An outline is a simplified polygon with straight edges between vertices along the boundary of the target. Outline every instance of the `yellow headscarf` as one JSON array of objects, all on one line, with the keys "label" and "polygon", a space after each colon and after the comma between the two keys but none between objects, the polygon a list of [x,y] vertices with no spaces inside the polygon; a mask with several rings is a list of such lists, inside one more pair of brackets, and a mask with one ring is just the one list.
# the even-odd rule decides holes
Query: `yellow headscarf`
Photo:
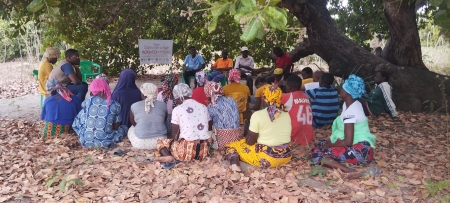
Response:
[{"label": "yellow headscarf", "polygon": [[271,121],[275,120],[281,113],[281,111],[284,111],[284,109],[282,105],[281,106],[282,90],[276,85],[270,85],[264,89],[264,97],[265,101],[269,104],[269,107],[267,108]]}]

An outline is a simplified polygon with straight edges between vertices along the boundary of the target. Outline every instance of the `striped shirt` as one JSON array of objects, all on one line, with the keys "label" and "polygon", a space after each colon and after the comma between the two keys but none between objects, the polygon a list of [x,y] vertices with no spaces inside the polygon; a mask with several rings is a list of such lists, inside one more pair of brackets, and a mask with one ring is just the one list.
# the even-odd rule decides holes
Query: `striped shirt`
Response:
[{"label": "striped shirt", "polygon": [[327,124],[332,124],[337,115],[339,109],[339,105],[338,92],[334,87],[320,87],[315,89],[306,90],[306,94],[311,101],[310,103],[311,105],[313,117],[313,126],[316,128],[320,128]]}]

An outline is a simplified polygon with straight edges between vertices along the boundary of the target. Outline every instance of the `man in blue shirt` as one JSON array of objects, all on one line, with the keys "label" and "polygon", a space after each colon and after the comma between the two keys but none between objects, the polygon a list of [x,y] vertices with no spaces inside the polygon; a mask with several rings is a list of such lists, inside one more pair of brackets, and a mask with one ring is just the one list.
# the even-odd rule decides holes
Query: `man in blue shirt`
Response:
[{"label": "man in blue shirt", "polygon": [[66,59],[61,61],[55,66],[50,74],[49,79],[55,78],[75,95],[79,98],[81,102],[83,102],[88,91],[88,87],[87,83],[81,81],[82,78],[80,68],[79,70],[80,59],[78,51],[73,49],[68,49],[65,53]]},{"label": "man in blue shirt", "polygon": [[334,76],[329,73],[324,73],[321,77],[319,81],[319,88],[312,89],[306,90],[306,94],[310,100],[312,110],[313,118],[313,128],[320,128],[327,124],[332,124],[336,117],[339,110],[339,103],[338,92],[332,85],[334,81]]},{"label": "man in blue shirt", "polygon": [[[203,57],[198,54],[197,53],[196,48],[192,45],[189,49],[189,55],[187,55],[183,64],[184,73],[183,74],[184,81],[190,88],[190,84],[189,77],[191,76],[195,76],[196,72],[203,70],[205,67],[205,63]],[[194,82],[195,86],[197,86],[197,82],[195,79]]]}]

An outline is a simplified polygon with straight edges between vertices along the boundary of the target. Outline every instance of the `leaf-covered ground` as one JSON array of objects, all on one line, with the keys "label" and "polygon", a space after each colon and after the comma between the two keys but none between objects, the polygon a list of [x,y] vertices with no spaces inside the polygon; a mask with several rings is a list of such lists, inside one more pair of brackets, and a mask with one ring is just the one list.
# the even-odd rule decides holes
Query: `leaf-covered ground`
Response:
[{"label": "leaf-covered ground", "polygon": [[[38,135],[42,122],[34,123],[22,120],[0,120],[0,202],[15,202],[19,200],[23,202],[150,202],[155,199],[159,202],[347,202],[353,201],[366,202],[436,202],[449,200],[449,163],[448,159],[449,143],[446,134],[446,117],[442,115],[414,114],[401,112],[401,122],[395,122],[386,117],[370,120],[371,131],[377,135],[376,161],[369,167],[377,166],[382,169],[382,174],[350,181],[343,179],[339,171],[331,170],[321,178],[319,176],[307,177],[311,170],[307,157],[300,148],[296,150],[293,160],[285,166],[274,169],[261,169],[250,167],[246,173],[230,169],[224,160],[222,154],[217,152],[205,161],[178,165],[175,169],[167,170],[161,169],[159,163],[146,162],[146,158],[154,158],[154,151],[132,149],[128,139],[119,144],[119,148],[132,150],[122,156],[114,156],[112,151],[108,152],[98,149],[81,149],[75,134],[54,139],[42,140]],[[331,129],[324,129],[315,131],[316,140],[325,139],[330,135]],[[363,171],[368,168],[356,168]]]}]

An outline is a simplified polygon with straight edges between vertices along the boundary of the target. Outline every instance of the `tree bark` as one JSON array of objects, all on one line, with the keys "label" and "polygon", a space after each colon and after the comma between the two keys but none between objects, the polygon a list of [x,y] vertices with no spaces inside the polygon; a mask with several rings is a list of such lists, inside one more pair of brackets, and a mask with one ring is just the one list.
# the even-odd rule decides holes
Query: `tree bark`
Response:
[{"label": "tree bark", "polygon": [[[397,66],[390,63],[381,58],[376,56],[365,50],[349,38],[338,28],[327,9],[327,0],[284,0],[278,4],[279,6],[287,9],[298,18],[301,23],[306,27],[308,36],[308,42],[306,50],[310,50],[322,58],[328,63],[330,73],[344,78],[353,73],[363,78],[367,81],[373,81],[373,77],[375,70],[384,70],[390,73],[391,77],[389,82],[393,88],[393,99],[397,106],[400,110],[417,112],[422,110],[422,103],[427,100],[432,100],[436,101],[438,106],[442,104],[442,95],[439,88],[441,80],[435,78],[438,76],[444,81],[446,95],[450,95],[450,80],[445,80],[443,76],[429,71],[423,68],[417,68],[409,66]],[[309,55],[311,52],[301,51],[303,52],[290,52],[291,56],[296,59]],[[304,50],[303,44],[299,44],[296,49],[300,50]]]},{"label": "tree bark", "polygon": [[383,0],[384,13],[389,29],[390,34],[382,53],[382,58],[395,65],[402,66],[410,66],[422,69],[427,69],[422,60],[421,45],[416,20],[416,1]]}]

